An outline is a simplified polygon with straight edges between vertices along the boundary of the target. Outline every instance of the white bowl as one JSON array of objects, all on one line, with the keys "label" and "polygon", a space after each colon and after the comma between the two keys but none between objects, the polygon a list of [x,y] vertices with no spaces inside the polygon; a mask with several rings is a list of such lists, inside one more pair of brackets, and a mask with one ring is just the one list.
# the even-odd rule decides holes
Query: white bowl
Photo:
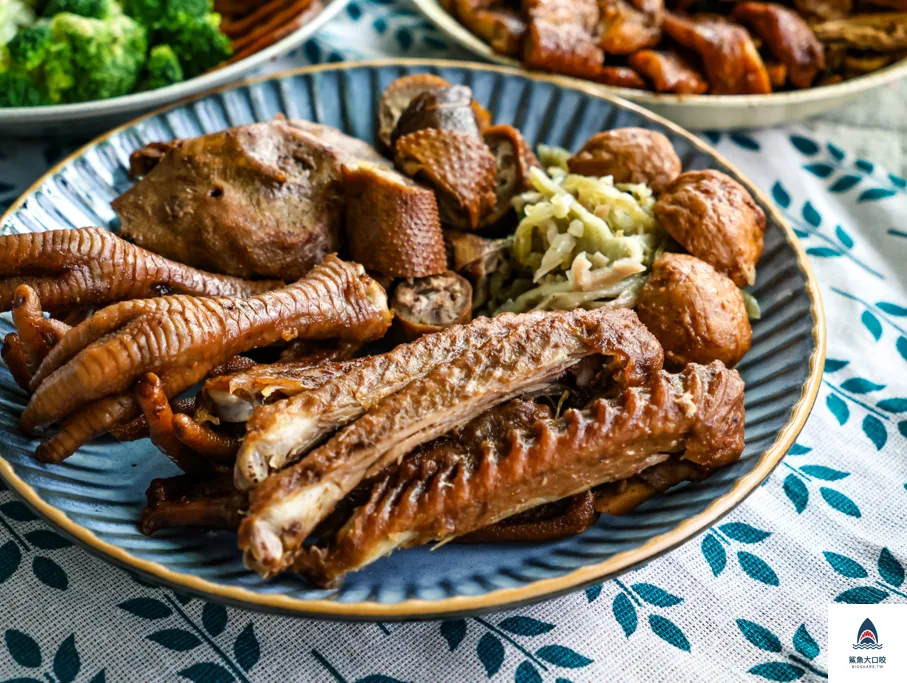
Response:
[{"label": "white bowl", "polygon": [[333,18],[350,0],[324,0],[324,8],[296,31],[270,46],[233,64],[170,86],[108,99],[77,103],[36,107],[0,108],[0,136],[21,137],[50,136],[64,138],[96,134],[162,105],[181,100],[236,80],[297,47],[314,35],[321,26]]},{"label": "white bowl", "polygon": [[[856,96],[907,76],[907,58],[873,73],[832,85],[766,95],[685,95],[663,94],[626,88],[601,85],[588,81],[581,81],[587,85],[638,103],[683,127],[694,130],[721,130],[754,127],[766,127],[810,117],[853,101]],[[495,53],[490,46],[473,34],[443,8],[437,0],[412,0],[421,12],[443,32],[463,47],[489,61],[517,68],[523,68],[519,61]],[[562,76],[566,82],[581,80]]]}]

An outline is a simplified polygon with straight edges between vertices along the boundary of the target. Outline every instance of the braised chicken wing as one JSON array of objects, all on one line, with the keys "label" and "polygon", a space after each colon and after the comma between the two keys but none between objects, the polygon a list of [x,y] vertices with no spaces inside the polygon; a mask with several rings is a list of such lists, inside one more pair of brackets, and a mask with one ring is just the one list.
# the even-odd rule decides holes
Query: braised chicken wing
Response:
[{"label": "braised chicken wing", "polygon": [[685,172],[665,189],[654,208],[655,216],[663,228],[691,254],[710,264],[717,270],[729,276],[739,288],[755,282],[755,266],[762,253],[765,215],[744,187],[727,175],[715,170]]},{"label": "braised chicken wing", "polygon": [[528,19],[528,31],[523,42],[523,63],[527,68],[586,78],[596,78],[601,70],[604,54],[593,34],[598,20],[599,12],[596,0],[527,0],[523,4],[524,12]]},{"label": "braised chicken wing", "polygon": [[712,94],[766,94],[771,92],[771,83],[759,53],[748,33],[743,27],[718,19],[707,17],[693,18],[665,11],[663,30],[671,38],[681,45],[698,53],[701,57]]},{"label": "braised chicken wing", "polygon": [[684,254],[665,253],[653,263],[652,273],[640,292],[637,308],[639,318],[662,344],[667,362],[681,368],[688,363],[709,363],[718,359],[731,368],[751,349],[752,331],[741,292],[730,279],[696,257]]},{"label": "braised chicken wing", "polygon": [[681,173],[681,162],[668,138],[659,132],[640,128],[621,128],[602,132],[591,137],[578,152],[567,161],[571,172],[589,176],[612,176],[615,183],[646,183],[657,195]]},{"label": "braised chicken wing", "polygon": [[745,25],[761,39],[770,52],[787,67],[787,78],[797,88],[806,88],[810,86],[819,72],[825,68],[824,48],[805,21],[793,11],[776,3],[752,2],[744,2],[736,5],[732,14],[732,19]]}]

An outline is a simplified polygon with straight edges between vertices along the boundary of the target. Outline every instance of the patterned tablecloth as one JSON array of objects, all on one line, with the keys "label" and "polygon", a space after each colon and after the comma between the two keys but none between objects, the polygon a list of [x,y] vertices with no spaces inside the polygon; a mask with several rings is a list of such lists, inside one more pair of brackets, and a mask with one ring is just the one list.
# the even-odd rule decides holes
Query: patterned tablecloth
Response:
[{"label": "patterned tablecloth", "polygon": [[[820,680],[828,667],[826,612],[829,603],[907,602],[907,535],[907,278],[907,193],[905,180],[844,152],[848,140],[818,140],[798,128],[780,128],[756,133],[708,135],[715,145],[774,198],[792,222],[817,270],[828,321],[828,361],[817,405],[795,447],[764,485],[721,523],[669,555],[623,577],[553,601],[507,613],[438,622],[352,625],[272,617],[225,607],[146,584],[71,545],[35,516],[8,491],[0,492],[0,679],[69,683],[73,681],[306,681],[375,683],[397,681],[613,681]],[[382,55],[461,57],[416,12],[387,0],[353,0],[345,14],[295,54],[270,67]],[[7,141],[0,149],[0,205],[8,203],[67,149]]]}]

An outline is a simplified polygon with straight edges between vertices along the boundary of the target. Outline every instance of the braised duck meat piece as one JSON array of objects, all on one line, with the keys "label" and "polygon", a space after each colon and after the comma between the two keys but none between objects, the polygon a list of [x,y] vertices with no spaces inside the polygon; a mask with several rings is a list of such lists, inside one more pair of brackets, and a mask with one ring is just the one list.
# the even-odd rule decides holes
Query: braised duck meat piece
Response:
[{"label": "braised duck meat piece", "polygon": [[538,160],[519,130],[509,125],[494,125],[483,131],[483,138],[495,160],[495,205],[493,210],[483,221],[488,225],[493,225],[511,211],[513,197],[529,188],[529,169],[535,167],[540,167]]},{"label": "braised duck meat piece", "polygon": [[596,0],[523,0],[523,13],[528,21],[528,31],[523,41],[522,61],[527,68],[586,78],[595,78],[601,70],[604,54],[593,35],[598,21],[599,12]]},{"label": "braised duck meat piece", "polygon": [[607,54],[629,54],[641,49],[654,46],[661,40],[661,26],[664,8],[663,0],[598,0],[600,14],[597,31],[599,47]]},{"label": "braised duck meat piece", "polygon": [[382,336],[392,321],[384,290],[363,272],[362,267],[330,256],[305,278],[291,286],[248,299],[175,296],[126,302],[103,309],[68,333],[48,354],[32,381],[37,387],[19,422],[28,433],[72,414],[62,428],[60,438],[52,437],[35,454],[55,462],[67,457],[83,438],[92,438],[136,416],[137,410],[128,391],[139,376],[149,371],[158,374],[170,399],[202,379],[214,367],[243,351],[295,338],[369,340]]},{"label": "braised duck meat piece", "polygon": [[243,423],[249,420],[256,407],[278,401],[319,387],[331,380],[342,377],[363,363],[365,358],[332,362],[290,361],[258,365],[245,371],[228,375],[214,376],[205,381],[199,396],[204,415],[209,415],[224,423]]},{"label": "braised duck meat piece", "polygon": [[659,193],[681,173],[681,162],[668,138],[659,132],[640,128],[620,128],[594,134],[580,150],[568,160],[569,169],[573,173],[594,177],[612,176],[615,183],[646,183],[655,194]]},{"label": "braised duck meat piece", "polygon": [[664,190],[654,208],[655,215],[662,227],[687,251],[730,277],[738,287],[755,284],[756,265],[762,253],[765,224],[765,215],[745,188],[729,176],[716,170],[689,171],[679,176]]},{"label": "braised duck meat piece", "polygon": [[688,17],[665,11],[663,30],[667,35],[681,45],[700,55],[712,94],[767,94],[771,92],[771,84],[760,55],[746,29],[738,25],[709,17]]},{"label": "braised duck meat piece", "polygon": [[812,29],[819,40],[829,45],[842,45],[850,49],[865,50],[877,52],[895,52],[907,50],[907,13],[882,13],[858,15],[812,25]]},{"label": "braised duck meat piece", "polygon": [[446,257],[437,201],[433,192],[394,170],[363,162],[342,167],[347,245],[350,257],[370,271],[377,272],[389,277],[423,277],[442,273],[446,268]]},{"label": "braised duck meat piece", "polygon": [[657,92],[668,92],[680,94],[704,94],[708,89],[708,84],[698,68],[688,59],[675,50],[641,50],[632,54],[628,58],[628,64],[651,82]]},{"label": "braised duck meat piece", "polygon": [[138,178],[144,176],[153,169],[164,155],[178,143],[175,141],[156,141],[147,144],[131,153],[129,159],[129,174],[131,178]]},{"label": "braised duck meat piece", "polygon": [[575,495],[603,483],[625,479],[668,458],[670,453],[683,453],[684,458],[710,468],[735,462],[742,453],[744,424],[743,383],[736,372],[716,363],[705,366],[691,364],[676,376],[661,371],[647,385],[625,388],[614,398],[598,398],[582,409],[570,409],[555,417],[549,407],[519,399],[496,408],[456,433],[425,446],[375,482],[369,500],[355,512],[333,538],[300,550],[292,567],[318,586],[335,586],[347,572],[359,569],[396,549],[461,536],[543,503]]},{"label": "braised duck meat piece", "polygon": [[752,331],[742,294],[732,280],[698,258],[684,254],[664,253],[653,264],[651,274],[639,294],[636,308],[640,319],[662,344],[667,362],[680,368],[691,362],[704,363],[719,360],[731,368],[749,351],[752,341]]},{"label": "braised duck meat piece", "polygon": [[526,32],[526,23],[518,11],[495,0],[454,0],[452,12],[464,26],[490,45],[494,51],[500,54],[514,57],[519,55],[523,37]]},{"label": "braised duck meat piece", "polygon": [[140,529],[143,534],[150,535],[159,530],[176,527],[199,527],[209,529],[235,530],[240,522],[245,502],[245,495],[234,490],[230,475],[211,478],[199,478],[188,475],[152,480],[147,492],[147,504],[142,513]]},{"label": "braised duck meat piece", "polygon": [[282,281],[251,281],[205,272],[167,259],[132,244],[101,228],[82,228],[0,236],[0,311],[10,311],[16,288],[24,283],[35,291],[45,311],[58,312],[84,307],[93,307],[122,300],[155,297],[171,293],[211,296],[251,296],[284,286]]},{"label": "braised duck meat piece", "polygon": [[472,102],[472,92],[467,86],[449,86],[425,91],[416,95],[401,114],[391,135],[390,141],[391,149],[395,148],[397,139],[408,134],[428,128],[456,131],[478,138],[482,137]]},{"label": "braised duck meat piece", "polygon": [[[523,325],[504,337],[494,339],[438,367],[369,408],[361,418],[346,427],[299,462],[266,479],[250,492],[250,512],[240,527],[239,544],[248,566],[269,577],[287,568],[313,528],[333,510],[336,503],[368,477],[372,477],[416,447],[434,439],[510,399],[548,388],[576,365],[578,386],[610,381],[610,377],[625,379],[649,376],[662,365],[662,349],[630,310],[553,311],[530,325]],[[421,338],[431,340],[445,337],[447,331]],[[254,445],[247,437],[240,455]]]},{"label": "braised duck meat piece", "polygon": [[463,277],[451,271],[447,271],[441,274],[422,278],[404,280],[397,285],[391,300],[391,306],[405,338],[411,341],[423,335],[440,331],[456,324],[464,324],[470,322],[472,315],[472,289],[470,283]]},{"label": "braised duck meat piece", "polygon": [[448,246],[449,260],[452,269],[466,278],[471,283],[473,310],[480,310],[491,298],[491,280],[493,276],[505,277],[510,273],[509,254],[510,240],[506,238],[492,240],[470,233],[451,230],[444,231],[445,242]]},{"label": "braised duck meat piece", "polygon": [[761,2],[743,2],[736,5],[731,15],[732,19],[747,26],[753,33],[761,39],[770,52],[786,66],[788,79],[796,88],[807,88],[812,84],[819,72],[825,69],[824,48],[806,22],[795,12],[778,4]]},{"label": "braised duck meat piece", "polygon": [[405,135],[396,141],[395,163],[398,169],[411,178],[424,182],[435,189],[441,220],[445,223],[458,228],[476,230],[495,207],[495,158],[481,138],[455,131],[427,128]]},{"label": "braised duck meat piece", "polygon": [[[450,88],[452,84],[442,77],[433,74],[421,73],[401,77],[392,82],[383,92],[379,103],[378,120],[378,137],[385,147],[392,150],[391,137],[402,114],[415,98],[425,93],[430,93]],[[491,118],[489,113],[473,99],[471,105],[479,131],[490,125]]]},{"label": "braised duck meat piece", "polygon": [[277,121],[244,125],[196,138],[177,141],[142,180],[111,203],[122,222],[122,234],[135,243],[158,254],[195,267],[242,277],[264,277],[296,280],[341,246],[342,201],[341,164],[355,161],[367,153],[370,162],[380,158],[372,148],[333,129],[305,122]]}]

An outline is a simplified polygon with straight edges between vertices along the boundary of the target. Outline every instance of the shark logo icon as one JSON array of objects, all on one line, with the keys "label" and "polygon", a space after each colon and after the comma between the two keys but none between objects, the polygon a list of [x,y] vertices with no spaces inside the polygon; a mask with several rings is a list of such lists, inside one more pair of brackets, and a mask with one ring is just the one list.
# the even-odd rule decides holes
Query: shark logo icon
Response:
[{"label": "shark logo icon", "polygon": [[863,621],[858,630],[857,642],[852,645],[853,649],[880,649],[883,647],[879,640],[878,633],[876,628],[871,620],[867,618]]}]

